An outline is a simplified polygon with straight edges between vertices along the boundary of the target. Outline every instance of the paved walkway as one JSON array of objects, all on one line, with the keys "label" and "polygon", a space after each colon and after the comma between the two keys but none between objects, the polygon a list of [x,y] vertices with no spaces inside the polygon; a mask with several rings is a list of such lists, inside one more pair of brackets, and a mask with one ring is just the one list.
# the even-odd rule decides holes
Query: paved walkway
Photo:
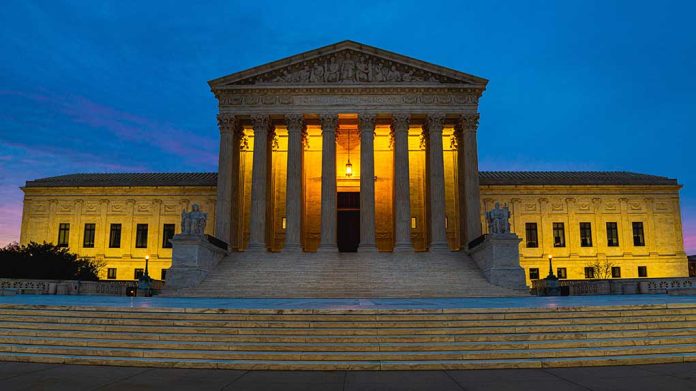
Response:
[{"label": "paved walkway", "polygon": [[696,363],[634,366],[554,369],[522,369],[500,370],[380,372],[295,372],[239,371],[193,369],[149,369],[130,367],[87,366],[0,362],[0,389],[4,391],[23,390],[184,390],[284,390],[425,390],[429,391],[464,390],[565,390],[666,390],[675,391],[696,389]]},{"label": "paved walkway", "polygon": [[204,308],[283,309],[427,309],[450,308],[545,308],[591,306],[664,304],[681,303],[689,303],[696,304],[696,296],[671,296],[663,294],[661,295],[620,295],[598,296],[540,297],[468,298],[380,299],[248,299],[214,298],[142,297],[87,296],[31,295],[0,296],[0,305],[7,304],[117,307]]}]

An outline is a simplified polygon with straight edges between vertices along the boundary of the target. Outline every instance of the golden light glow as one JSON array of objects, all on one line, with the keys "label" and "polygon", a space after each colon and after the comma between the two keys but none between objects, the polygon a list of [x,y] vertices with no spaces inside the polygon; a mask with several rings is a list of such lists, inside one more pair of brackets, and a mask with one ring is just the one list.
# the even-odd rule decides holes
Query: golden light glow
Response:
[{"label": "golden light glow", "polygon": [[352,165],[350,161],[350,159],[349,158],[345,166],[345,176],[347,177],[351,177],[352,175]]}]

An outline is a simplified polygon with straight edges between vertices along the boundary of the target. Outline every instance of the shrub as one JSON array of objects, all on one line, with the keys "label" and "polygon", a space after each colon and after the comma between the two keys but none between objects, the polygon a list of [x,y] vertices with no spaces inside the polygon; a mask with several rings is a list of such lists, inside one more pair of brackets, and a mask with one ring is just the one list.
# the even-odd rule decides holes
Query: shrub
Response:
[{"label": "shrub", "polygon": [[98,274],[103,264],[94,260],[79,258],[77,254],[71,253],[64,247],[59,247],[47,242],[42,243],[30,242],[29,244],[23,245],[12,243],[0,249],[0,278],[52,279],[59,280],[98,280]]}]

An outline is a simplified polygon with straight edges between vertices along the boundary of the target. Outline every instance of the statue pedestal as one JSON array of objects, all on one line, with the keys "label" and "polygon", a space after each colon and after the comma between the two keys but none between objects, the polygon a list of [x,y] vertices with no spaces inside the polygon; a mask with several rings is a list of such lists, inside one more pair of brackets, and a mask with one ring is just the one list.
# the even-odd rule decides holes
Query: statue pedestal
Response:
[{"label": "statue pedestal", "polygon": [[488,281],[492,284],[503,287],[518,290],[527,290],[524,270],[520,267],[519,252],[519,244],[521,240],[518,236],[512,233],[503,233],[499,234],[488,234],[482,242],[469,250],[470,256],[474,259]]},{"label": "statue pedestal", "polygon": [[170,240],[173,246],[172,253],[172,267],[167,271],[166,287],[173,289],[187,288],[196,286],[201,283],[209,273],[227,253],[226,248],[226,244],[219,241],[209,239],[206,235],[177,234]]}]

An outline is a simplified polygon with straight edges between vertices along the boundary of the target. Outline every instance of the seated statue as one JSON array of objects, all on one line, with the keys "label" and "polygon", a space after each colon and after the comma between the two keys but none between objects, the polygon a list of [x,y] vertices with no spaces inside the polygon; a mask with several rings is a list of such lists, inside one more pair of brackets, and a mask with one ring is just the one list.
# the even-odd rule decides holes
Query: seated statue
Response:
[{"label": "seated statue", "polygon": [[509,208],[505,205],[501,208],[499,203],[497,201],[495,204],[495,208],[489,211],[487,211],[485,215],[488,226],[488,230],[489,234],[505,234],[510,233],[510,226],[509,222],[510,214]]},{"label": "seated statue", "polygon": [[192,204],[192,209],[189,213],[184,209],[182,211],[182,215],[181,226],[182,234],[189,235],[197,235],[201,236],[205,234],[205,229],[207,221],[207,213],[200,211],[200,208],[198,204]]}]

